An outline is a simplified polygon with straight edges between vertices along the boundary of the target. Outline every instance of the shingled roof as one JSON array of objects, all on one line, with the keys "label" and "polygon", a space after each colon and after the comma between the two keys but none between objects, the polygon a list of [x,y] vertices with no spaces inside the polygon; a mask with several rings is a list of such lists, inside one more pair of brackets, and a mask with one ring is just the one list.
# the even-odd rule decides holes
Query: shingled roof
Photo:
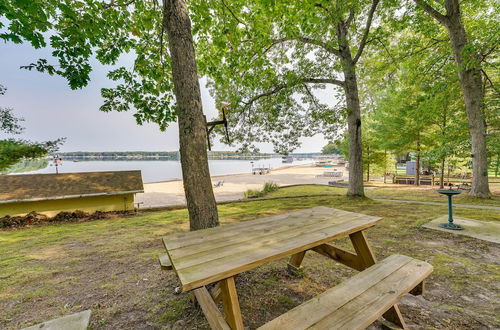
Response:
[{"label": "shingled roof", "polygon": [[17,201],[32,201],[71,198],[89,196],[112,195],[128,193],[132,193],[143,192],[143,184],[140,170],[133,171],[84,172],[72,173],[49,174],[7,175],[0,175],[0,203],[5,203]]}]

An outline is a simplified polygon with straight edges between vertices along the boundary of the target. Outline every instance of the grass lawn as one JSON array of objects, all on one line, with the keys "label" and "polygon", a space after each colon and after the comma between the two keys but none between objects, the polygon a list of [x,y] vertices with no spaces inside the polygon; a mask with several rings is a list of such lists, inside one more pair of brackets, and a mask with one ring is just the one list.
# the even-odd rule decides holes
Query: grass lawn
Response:
[{"label": "grass lawn", "polygon": [[[199,309],[192,304],[188,294],[174,294],[174,288],[179,284],[173,271],[161,271],[156,256],[164,252],[160,237],[173,232],[188,230],[187,213],[185,209],[152,212],[142,212],[136,216],[79,223],[60,224],[16,230],[0,231],[0,329],[15,329],[86,309],[92,309],[91,329],[171,329],[207,329],[208,325]],[[266,196],[278,199],[225,204],[218,207],[222,224],[240,221],[247,221],[262,216],[317,206],[326,206],[383,217],[382,221],[368,232],[369,239],[379,260],[397,252],[430,262],[436,268],[428,281],[424,298],[405,298],[400,306],[408,323],[439,329],[459,329],[500,328],[498,285],[500,278],[500,245],[472,238],[421,228],[422,224],[438,216],[446,214],[446,206],[383,202],[342,196],[344,189],[312,186],[283,188]],[[280,260],[240,275],[237,280],[240,303],[246,325],[252,329],[258,326],[353,275],[354,271],[314,253],[307,253],[303,275],[290,275],[285,269],[286,260]],[[500,222],[500,211],[487,209],[457,208],[454,213],[459,216]],[[392,198],[382,194],[383,189],[368,190],[369,197]],[[349,241],[343,240],[334,243],[350,250]],[[406,192],[403,199],[408,199],[414,193]],[[430,192],[419,197],[430,198]],[[498,196],[492,202],[498,206]]]},{"label": "grass lawn", "polygon": [[[374,183],[377,189],[366,189],[365,192],[369,198],[391,199],[400,200],[423,201],[447,203],[447,197],[436,192],[438,188],[426,186],[417,187],[389,184],[384,185],[379,183]],[[281,188],[278,191],[266,194],[266,197],[278,197],[298,195],[337,195],[341,196],[346,194],[346,188],[341,188],[318,185],[311,185],[307,186],[293,186]],[[465,191],[461,194],[453,197],[453,202],[461,204],[495,206],[500,207],[500,184],[490,184],[493,194],[491,199],[484,199],[469,197]]]}]

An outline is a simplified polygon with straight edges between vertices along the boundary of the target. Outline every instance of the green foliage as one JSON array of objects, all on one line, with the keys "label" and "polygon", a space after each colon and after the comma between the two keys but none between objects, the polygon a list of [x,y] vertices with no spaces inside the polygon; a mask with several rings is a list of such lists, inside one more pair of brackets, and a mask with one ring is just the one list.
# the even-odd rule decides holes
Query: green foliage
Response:
[{"label": "green foliage", "polygon": [[[8,138],[4,139],[0,139],[0,172],[4,171],[22,159],[35,159],[47,155],[49,152],[57,150],[58,145],[62,143],[63,139],[38,143],[19,139]],[[15,116],[10,108],[4,108],[0,107],[0,132],[11,134],[19,134],[23,131],[23,127],[19,123],[24,120]],[[5,94],[6,89],[0,84],[0,95]]]},{"label": "green foliage", "polygon": [[[321,132],[332,140],[343,130],[347,113],[342,82],[343,63],[339,56],[341,46],[336,32],[340,23],[344,24],[352,16],[348,31],[351,50],[356,55],[366,24],[367,13],[375,1],[297,1],[241,0],[228,2],[224,1],[200,1],[191,1],[194,23],[198,26],[200,65],[200,70],[210,78],[211,91],[219,108],[225,104],[231,104],[227,115],[230,125],[232,139],[241,143],[243,148],[252,148],[254,142],[271,142],[275,147],[275,151],[285,154],[297,147],[301,136],[310,136]],[[379,6],[381,12],[392,6],[392,0]],[[328,95],[328,101],[320,101],[319,95]],[[378,35],[375,27],[370,36]]]},{"label": "green foliage", "polygon": [[34,171],[46,168],[48,165],[48,159],[44,158],[40,158],[42,159],[29,159],[20,161],[13,165],[8,168],[5,172],[6,173],[12,173],[27,172]]},{"label": "green foliage", "polygon": [[341,152],[338,142],[329,142],[329,143],[325,145],[322,149],[322,154],[328,155],[335,154],[340,154]]},{"label": "green foliage", "polygon": [[273,192],[279,189],[279,185],[273,182],[266,182],[262,191],[266,194]]},{"label": "green foliage", "polygon": [[50,152],[56,150],[58,145],[63,141],[60,140],[38,143],[22,140],[7,139],[5,140],[0,140],[0,172],[5,170],[23,159],[35,159],[46,155]]},{"label": "green foliage", "polygon": [[[99,0],[86,0],[76,1],[66,0],[28,1],[6,0],[0,6],[0,29],[0,39],[16,43],[28,42],[35,48],[50,47],[52,51],[52,59],[41,59],[22,67],[29,70],[34,70],[64,77],[72,89],[82,88],[89,83],[92,70],[90,62],[95,57],[101,64],[114,66],[107,76],[115,82],[114,87],[104,88],[100,91],[105,101],[101,107],[101,111],[135,111],[134,116],[139,124],[148,121],[157,123],[161,129],[165,129],[169,123],[176,119],[170,64],[162,27],[163,9],[156,1],[134,1],[118,0],[107,3]],[[134,63],[131,68],[115,67],[121,56],[134,56]],[[51,63],[55,59],[57,63]]]},{"label": "green foliage", "polygon": [[263,197],[268,194],[278,190],[279,189],[279,185],[273,182],[266,182],[262,190],[248,190],[244,192],[244,197],[247,198],[258,198]]}]

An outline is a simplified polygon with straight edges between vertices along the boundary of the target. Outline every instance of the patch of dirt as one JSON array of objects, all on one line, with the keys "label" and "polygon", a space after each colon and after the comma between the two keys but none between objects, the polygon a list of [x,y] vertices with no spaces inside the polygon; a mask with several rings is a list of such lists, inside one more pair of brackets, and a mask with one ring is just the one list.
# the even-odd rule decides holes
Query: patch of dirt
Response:
[{"label": "patch of dirt", "polygon": [[77,222],[83,222],[95,220],[106,219],[121,218],[128,215],[135,215],[135,213],[127,211],[117,211],[107,212],[97,211],[93,213],[88,213],[77,210],[73,212],[61,212],[53,217],[49,217],[43,214],[35,212],[31,212],[23,216],[5,216],[0,219],[0,229],[17,228],[21,229],[24,228],[30,228],[54,223]]}]

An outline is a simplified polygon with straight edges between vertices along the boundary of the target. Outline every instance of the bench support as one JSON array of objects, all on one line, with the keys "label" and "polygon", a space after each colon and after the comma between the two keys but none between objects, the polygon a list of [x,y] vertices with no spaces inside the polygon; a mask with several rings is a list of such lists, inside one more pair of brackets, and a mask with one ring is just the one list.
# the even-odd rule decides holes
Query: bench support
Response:
[{"label": "bench support", "polygon": [[291,256],[289,261],[287,265],[288,270],[292,272],[292,273],[296,273],[299,271],[300,267],[301,264],[304,258],[306,251],[301,251],[303,252],[300,252]]},{"label": "bench support", "polygon": [[210,293],[212,297],[212,298],[216,304],[222,299],[221,292],[220,282],[217,282],[214,287],[211,289]]},{"label": "bench support", "polygon": [[228,324],[220,312],[215,303],[212,299],[210,294],[205,286],[197,289],[193,290],[194,295],[204,314],[209,324],[212,329],[221,330],[231,330]]},{"label": "bench support", "polygon": [[[366,234],[363,230],[349,235],[352,243],[357,254],[364,269],[370,267],[376,263],[376,259],[368,242]],[[398,307],[395,303],[387,312],[383,314],[383,317],[404,329],[408,329]]]},{"label": "bench support", "polygon": [[231,329],[236,330],[243,330],[244,328],[236,289],[234,277],[230,277],[220,281],[221,294],[223,305],[225,318]]},{"label": "bench support", "polygon": [[330,244],[323,244],[319,246],[312,249],[314,251],[336,261],[356,270],[360,271],[364,269],[364,267],[361,263],[358,256],[350,252],[336,247]]},{"label": "bench support", "polygon": [[410,294],[415,295],[422,295],[425,289],[425,281],[422,281],[421,283],[417,285],[414,289],[410,291]]}]

